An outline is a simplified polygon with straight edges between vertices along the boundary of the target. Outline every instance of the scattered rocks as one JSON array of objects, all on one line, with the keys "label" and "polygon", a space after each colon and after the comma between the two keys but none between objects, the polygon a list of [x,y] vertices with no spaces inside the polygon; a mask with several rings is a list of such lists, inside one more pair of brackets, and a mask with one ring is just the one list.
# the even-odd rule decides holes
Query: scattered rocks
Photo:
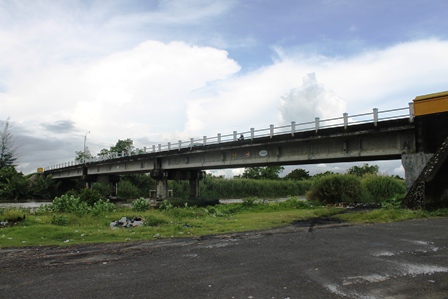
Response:
[{"label": "scattered rocks", "polygon": [[126,217],[122,217],[121,219],[110,223],[110,227],[113,228],[124,228],[139,227],[144,225],[144,223],[142,218],[134,218],[130,219]]}]

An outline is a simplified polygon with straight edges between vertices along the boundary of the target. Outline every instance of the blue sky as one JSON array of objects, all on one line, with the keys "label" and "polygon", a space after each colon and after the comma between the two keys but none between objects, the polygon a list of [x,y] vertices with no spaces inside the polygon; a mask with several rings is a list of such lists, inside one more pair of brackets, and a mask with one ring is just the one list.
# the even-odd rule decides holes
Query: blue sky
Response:
[{"label": "blue sky", "polygon": [[[118,139],[133,138],[136,147],[214,135],[284,124],[294,120],[298,123],[313,120],[316,115],[322,119],[340,116],[344,112],[351,114],[369,112],[373,108],[386,109],[404,107],[418,95],[448,90],[448,2],[444,0],[408,1],[327,0],[315,1],[233,0],[133,1],[14,1],[0,0],[0,121],[10,118],[19,148],[18,168],[28,174],[38,167],[51,165],[74,159],[76,151],[82,150],[85,133],[90,130],[87,141],[90,152],[96,153],[115,144]],[[400,162],[379,162],[382,172],[403,175]],[[305,166],[312,173],[328,170],[344,171],[346,164]],[[242,171],[234,170],[225,172],[228,177]]]}]

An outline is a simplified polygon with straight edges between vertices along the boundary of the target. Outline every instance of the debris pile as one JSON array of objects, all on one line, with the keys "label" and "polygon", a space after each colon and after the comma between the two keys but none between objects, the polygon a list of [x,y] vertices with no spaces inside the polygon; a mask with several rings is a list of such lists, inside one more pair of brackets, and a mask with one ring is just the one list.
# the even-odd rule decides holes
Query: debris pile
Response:
[{"label": "debris pile", "polygon": [[129,228],[143,226],[144,224],[143,219],[141,218],[134,218],[130,219],[126,217],[122,217],[120,220],[114,221],[110,223],[110,227],[113,228]]}]

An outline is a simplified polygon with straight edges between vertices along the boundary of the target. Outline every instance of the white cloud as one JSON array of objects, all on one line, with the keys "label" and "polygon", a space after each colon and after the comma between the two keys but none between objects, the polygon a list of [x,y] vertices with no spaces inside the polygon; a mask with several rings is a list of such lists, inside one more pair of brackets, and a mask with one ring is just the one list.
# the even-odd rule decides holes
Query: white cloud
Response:
[{"label": "white cloud", "polygon": [[332,92],[325,90],[323,85],[318,84],[315,73],[308,73],[303,79],[303,83],[301,89],[294,88],[286,95],[281,97],[280,106],[281,118],[284,123],[299,119],[303,119],[310,121],[312,116],[318,116],[323,119],[334,117],[336,115],[341,115],[345,110],[345,102]]}]

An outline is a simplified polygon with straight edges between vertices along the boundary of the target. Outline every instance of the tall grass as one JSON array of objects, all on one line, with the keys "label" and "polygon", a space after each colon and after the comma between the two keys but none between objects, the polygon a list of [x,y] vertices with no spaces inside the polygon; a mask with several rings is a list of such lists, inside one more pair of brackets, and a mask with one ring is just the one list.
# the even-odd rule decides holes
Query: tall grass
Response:
[{"label": "tall grass", "polygon": [[404,194],[406,191],[405,181],[401,180],[391,177],[383,176],[369,175],[364,177],[361,181],[361,186],[365,192],[364,196],[368,196],[369,200],[375,202],[380,203],[384,201],[392,198],[397,195]]},{"label": "tall grass", "polygon": [[[200,182],[200,193],[202,198],[236,198],[259,197],[282,197],[304,195],[309,189],[311,185],[311,181],[275,180],[254,180],[241,178],[227,179],[219,179],[207,177]],[[169,181],[169,188],[174,190],[173,191],[175,198],[187,198],[189,195],[189,181]]]}]

